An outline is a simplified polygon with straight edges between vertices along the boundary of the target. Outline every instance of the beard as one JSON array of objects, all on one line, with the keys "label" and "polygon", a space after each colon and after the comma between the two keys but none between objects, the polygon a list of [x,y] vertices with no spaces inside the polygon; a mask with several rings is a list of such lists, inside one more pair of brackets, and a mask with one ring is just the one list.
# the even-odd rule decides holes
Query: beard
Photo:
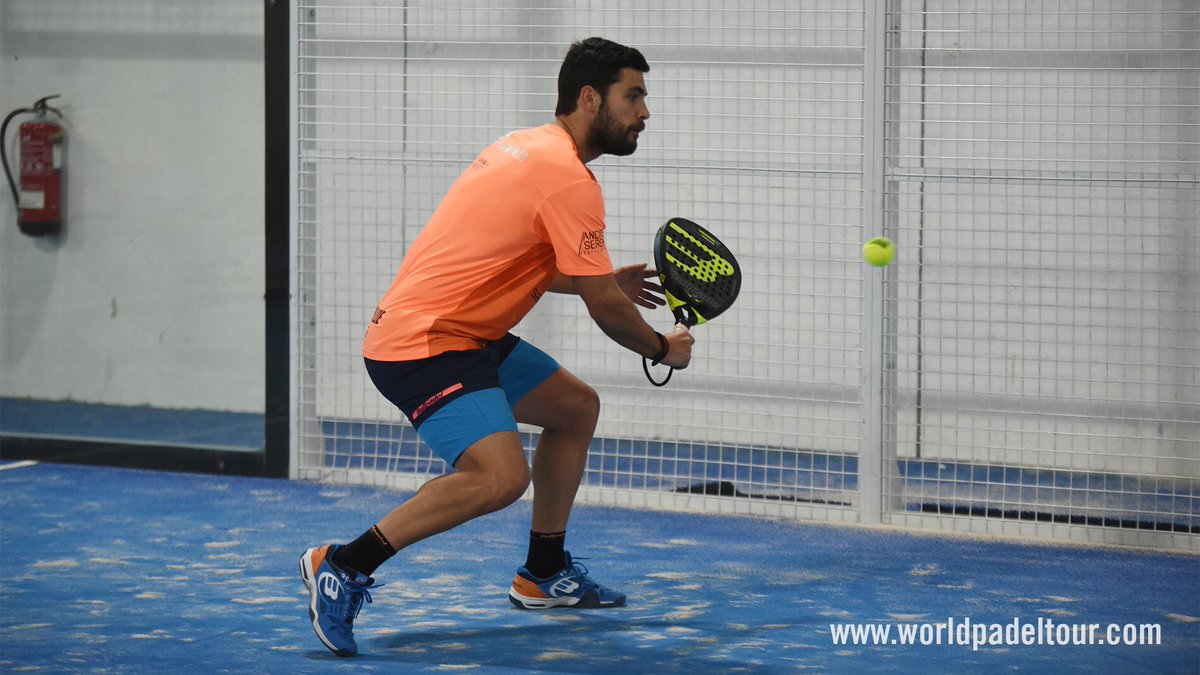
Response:
[{"label": "beard", "polygon": [[602,104],[588,132],[589,145],[603,154],[609,154],[617,156],[626,156],[632,154],[637,148],[637,136],[631,132],[643,130],[644,124],[637,127],[623,127],[616,122],[611,115],[606,105]]}]

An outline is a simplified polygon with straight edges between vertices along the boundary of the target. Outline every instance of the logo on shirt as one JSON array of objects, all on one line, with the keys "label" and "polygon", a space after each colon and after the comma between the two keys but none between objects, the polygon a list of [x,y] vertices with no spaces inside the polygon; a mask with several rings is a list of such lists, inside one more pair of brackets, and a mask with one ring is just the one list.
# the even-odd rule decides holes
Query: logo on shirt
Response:
[{"label": "logo on shirt", "polygon": [[606,249],[603,228],[582,233],[578,256],[584,256],[589,255]]},{"label": "logo on shirt", "polygon": [[502,152],[512,157],[518,162],[524,162],[528,158],[530,153],[525,149],[512,143],[508,140],[510,136],[507,134],[498,139],[493,145]]}]

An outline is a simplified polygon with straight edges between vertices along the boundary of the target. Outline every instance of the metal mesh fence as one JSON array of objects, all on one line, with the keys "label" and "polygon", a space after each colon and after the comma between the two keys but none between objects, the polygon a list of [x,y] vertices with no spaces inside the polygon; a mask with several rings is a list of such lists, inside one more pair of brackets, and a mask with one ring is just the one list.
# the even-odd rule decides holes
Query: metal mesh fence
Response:
[{"label": "metal mesh fence", "polygon": [[[697,328],[697,361],[663,392],[643,381],[638,358],[604,338],[577,299],[547,295],[515,332],[547,351],[600,392],[604,405],[581,497],[607,503],[863,521],[863,500],[883,502],[864,519],[958,529],[1196,548],[1200,526],[1200,386],[1197,382],[1197,189],[1199,159],[1197,11],[1185,2],[1074,2],[1040,13],[1021,3],[892,2],[887,7],[834,0],[797,6],[778,0],[641,7],[615,1],[584,7],[533,4],[296,2],[296,477],[410,486],[446,470],[367,380],[359,357],[362,331],[407,248],[452,182],[483,147],[505,132],[551,121],[557,70],[569,42],[595,34],[638,47],[648,58],[651,118],[636,155],[591,163],[606,195],[609,251],[617,265],[649,261],[651,234],[671,215],[704,223],[736,251],[746,274],[739,303],[714,323]],[[863,234],[877,230],[897,240],[900,259],[881,273],[858,259]],[[867,208],[876,172],[882,183],[880,208]],[[663,311],[646,317],[662,330],[672,322]]]},{"label": "metal mesh fence", "polygon": [[[1190,264],[1200,242],[1196,175],[1200,154],[1197,107],[1200,78],[1195,6],[1184,2],[981,3],[967,11],[958,3],[893,1],[894,31],[888,62],[888,224],[903,256],[886,283],[897,358],[890,422],[898,461],[884,464],[899,475],[893,501],[924,512],[1008,518],[1027,523],[1008,530],[1035,533],[1055,522],[1152,531],[1194,529],[1197,513],[1194,498],[1200,453],[1197,308],[1199,278]],[[950,521],[956,529],[980,529],[977,519]]]}]

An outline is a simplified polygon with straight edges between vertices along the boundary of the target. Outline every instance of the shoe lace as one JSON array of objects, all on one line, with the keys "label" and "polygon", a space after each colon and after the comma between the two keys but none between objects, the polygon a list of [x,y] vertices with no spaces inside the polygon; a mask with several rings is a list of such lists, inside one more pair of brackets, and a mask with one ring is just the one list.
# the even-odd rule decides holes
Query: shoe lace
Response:
[{"label": "shoe lace", "polygon": [[346,608],[345,623],[349,625],[356,619],[361,609],[364,599],[367,604],[372,603],[372,598],[367,588],[356,583],[347,581],[344,585],[348,593],[348,599]]},{"label": "shoe lace", "polygon": [[590,578],[588,568],[578,560],[585,560],[590,558],[582,557],[584,558],[572,558],[572,569],[581,577],[581,581],[587,586],[588,585],[596,587],[598,589],[603,589],[600,585]]}]

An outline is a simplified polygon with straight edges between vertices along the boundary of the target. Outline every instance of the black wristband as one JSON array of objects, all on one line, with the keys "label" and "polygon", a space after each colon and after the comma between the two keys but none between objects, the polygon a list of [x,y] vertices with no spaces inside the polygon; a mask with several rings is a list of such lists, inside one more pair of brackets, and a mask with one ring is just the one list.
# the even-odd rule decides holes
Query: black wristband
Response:
[{"label": "black wristband", "polygon": [[655,333],[659,340],[661,345],[661,350],[653,356],[651,358],[652,365],[657,365],[668,355],[669,349],[669,344],[665,336],[661,333],[655,332]]}]

